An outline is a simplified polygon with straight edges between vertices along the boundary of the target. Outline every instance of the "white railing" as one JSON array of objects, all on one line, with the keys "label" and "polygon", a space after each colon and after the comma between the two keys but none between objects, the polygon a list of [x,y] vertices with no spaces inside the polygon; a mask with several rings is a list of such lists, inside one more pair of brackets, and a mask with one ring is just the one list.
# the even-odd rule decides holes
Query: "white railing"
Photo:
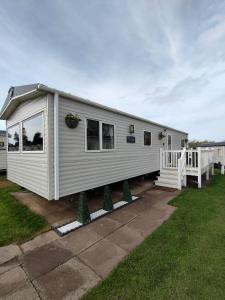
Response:
[{"label": "white railing", "polygon": [[198,150],[186,150],[186,168],[189,170],[194,170],[198,168]]},{"label": "white railing", "polygon": [[209,179],[209,170],[211,169],[213,175],[214,169],[213,170],[214,160],[214,149],[204,148],[199,148],[196,150],[191,149],[175,150],[164,150],[160,149],[160,169],[172,169],[178,171],[178,188],[181,189],[183,185],[186,186],[186,176],[191,175],[198,176],[198,186],[201,187],[202,181],[201,177],[203,173],[206,173],[206,178]]},{"label": "white railing", "polygon": [[164,168],[178,169],[178,160],[181,156],[182,150],[164,150],[160,149],[161,151],[160,159],[161,163],[161,167]]}]

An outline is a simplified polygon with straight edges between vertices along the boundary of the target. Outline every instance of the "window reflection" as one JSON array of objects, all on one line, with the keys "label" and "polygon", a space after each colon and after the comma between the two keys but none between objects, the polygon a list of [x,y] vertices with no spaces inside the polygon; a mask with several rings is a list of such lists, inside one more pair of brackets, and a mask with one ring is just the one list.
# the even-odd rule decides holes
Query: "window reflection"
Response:
[{"label": "window reflection", "polygon": [[9,128],[8,128],[7,132],[8,130],[8,151],[12,152],[15,151],[19,151],[20,138],[19,131],[19,124],[14,126],[13,126]]},{"label": "window reflection", "polygon": [[23,151],[42,151],[43,149],[43,134],[44,126],[43,113],[40,114],[35,116],[23,122],[22,132],[23,138]]}]

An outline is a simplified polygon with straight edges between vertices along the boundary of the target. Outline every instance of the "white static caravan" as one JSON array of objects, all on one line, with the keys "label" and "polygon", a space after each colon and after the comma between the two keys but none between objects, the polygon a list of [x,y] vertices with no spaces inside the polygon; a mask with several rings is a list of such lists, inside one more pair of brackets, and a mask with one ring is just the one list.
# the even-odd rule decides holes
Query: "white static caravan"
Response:
[{"label": "white static caravan", "polygon": [[214,151],[214,163],[216,164],[220,164],[221,166],[221,173],[224,174],[225,164],[225,142],[213,142],[209,143],[206,143],[201,145],[202,148],[213,149]]},{"label": "white static caravan", "polygon": [[6,131],[2,130],[0,130],[0,172],[6,170],[7,168],[7,159],[6,142]]},{"label": "white static caravan", "polygon": [[50,200],[57,200],[61,197],[156,171],[160,170],[160,149],[179,150],[187,141],[188,135],[184,132],[134,116],[70,94],[50,88],[41,84],[30,85],[11,88],[1,112],[1,119],[6,119],[8,136],[7,146],[8,158],[8,179]]}]

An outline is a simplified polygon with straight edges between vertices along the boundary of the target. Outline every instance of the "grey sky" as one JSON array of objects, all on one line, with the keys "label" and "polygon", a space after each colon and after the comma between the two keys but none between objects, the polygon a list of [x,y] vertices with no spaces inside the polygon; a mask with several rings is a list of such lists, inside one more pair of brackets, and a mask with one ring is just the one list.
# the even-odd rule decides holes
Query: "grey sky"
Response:
[{"label": "grey sky", "polygon": [[[2,106],[10,86],[38,82],[79,95],[134,114],[189,132],[191,138],[218,140],[225,140],[225,87],[225,1],[199,0],[160,1],[146,0],[50,0],[41,1],[29,0],[0,0],[0,105]],[[0,122],[0,128],[4,128],[4,124]]]}]

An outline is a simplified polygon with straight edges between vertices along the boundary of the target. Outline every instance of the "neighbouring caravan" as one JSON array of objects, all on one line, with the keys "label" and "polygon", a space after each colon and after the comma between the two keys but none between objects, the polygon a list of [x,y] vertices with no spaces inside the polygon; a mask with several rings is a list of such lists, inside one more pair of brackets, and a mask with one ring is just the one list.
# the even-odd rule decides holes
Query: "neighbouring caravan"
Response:
[{"label": "neighbouring caravan", "polygon": [[181,149],[187,142],[188,134],[184,132],[114,109],[105,106],[40,84],[34,84],[10,88],[7,98],[1,112],[1,119],[6,120],[7,130],[8,179],[50,200],[57,200],[64,196],[156,171],[160,169],[160,148],[166,150]]},{"label": "neighbouring caravan", "polygon": [[209,143],[206,143],[201,145],[201,147],[210,149],[214,149],[214,163],[216,164],[220,164],[221,166],[221,173],[224,174],[225,164],[225,142],[213,142]]},{"label": "neighbouring caravan", "polygon": [[6,142],[6,131],[0,130],[0,172],[6,170],[7,168],[7,159]]}]

